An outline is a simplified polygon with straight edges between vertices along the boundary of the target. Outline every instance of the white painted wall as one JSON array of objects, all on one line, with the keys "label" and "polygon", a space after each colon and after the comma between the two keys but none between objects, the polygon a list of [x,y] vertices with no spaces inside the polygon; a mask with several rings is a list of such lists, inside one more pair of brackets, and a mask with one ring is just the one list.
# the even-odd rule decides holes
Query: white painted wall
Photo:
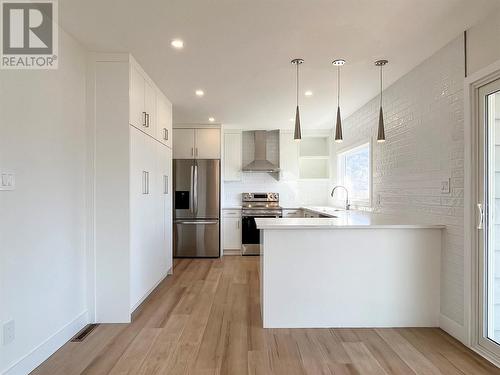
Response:
[{"label": "white painted wall", "polygon": [[483,68],[499,60],[500,60],[500,48],[497,47],[500,45],[500,10],[467,30],[467,51],[468,75],[478,71]]},{"label": "white painted wall", "polygon": [[9,169],[16,173],[17,190],[0,194],[0,324],[15,318],[16,339],[13,343],[0,347],[0,374],[10,368],[9,374],[25,374],[71,337],[87,320],[87,310],[85,275],[85,165],[86,161],[85,122],[85,50],[71,37],[60,29],[59,35],[60,51],[59,69],[52,71],[0,71],[0,170]]},{"label": "white painted wall", "polygon": [[[442,252],[441,295],[441,314],[461,326],[464,321],[464,205],[463,201],[464,185],[463,84],[464,75],[463,40],[461,35],[384,91],[384,108],[387,140],[385,144],[373,143],[373,204],[376,211],[387,213],[405,213],[425,222],[445,224],[447,228],[444,232],[445,245]],[[343,147],[376,138],[378,118],[379,98],[375,98],[345,120],[343,125],[344,139]],[[440,191],[441,181],[451,178],[451,193],[443,195]]]}]

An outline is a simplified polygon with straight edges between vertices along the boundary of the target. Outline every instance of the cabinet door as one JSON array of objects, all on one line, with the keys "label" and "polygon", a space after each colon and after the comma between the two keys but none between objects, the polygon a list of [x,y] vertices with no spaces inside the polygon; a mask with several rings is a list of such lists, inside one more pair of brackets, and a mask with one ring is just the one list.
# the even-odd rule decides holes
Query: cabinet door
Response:
[{"label": "cabinet door", "polygon": [[224,224],[223,231],[223,243],[224,249],[241,249],[241,217],[223,217]]},{"label": "cabinet door", "polygon": [[172,257],[172,178],[171,174],[172,168],[172,151],[166,146],[158,144],[159,173],[160,179],[160,205],[161,209],[159,213],[158,221],[161,226],[160,234],[161,238],[160,240],[162,249],[161,251],[162,255],[165,259],[165,271],[171,270],[173,262]]},{"label": "cabinet door", "polygon": [[157,137],[161,142],[169,147],[172,147],[172,105],[168,100],[163,94],[158,92],[157,95],[157,116],[156,120],[157,128]]},{"label": "cabinet door", "polygon": [[242,133],[224,133],[224,153],[223,157],[224,161],[224,181],[241,181],[242,155]]},{"label": "cabinet door", "polygon": [[196,129],[195,136],[195,158],[200,159],[220,159],[220,129],[210,128],[205,129]]},{"label": "cabinet door", "polygon": [[156,138],[157,134],[156,125],[156,89],[149,81],[145,79],[144,84],[145,89],[144,92],[144,103],[145,111],[147,116],[146,121],[147,125],[145,131],[152,136]]},{"label": "cabinet door", "polygon": [[146,129],[147,124],[146,120],[145,97],[145,82],[143,77],[139,71],[132,65],[130,68],[130,78],[129,101],[129,120],[130,124],[142,130]]},{"label": "cabinet door", "polygon": [[173,151],[174,159],[194,159],[195,155],[195,148],[194,144],[195,136],[195,129],[174,129],[173,132],[175,140],[175,144],[173,146]]}]

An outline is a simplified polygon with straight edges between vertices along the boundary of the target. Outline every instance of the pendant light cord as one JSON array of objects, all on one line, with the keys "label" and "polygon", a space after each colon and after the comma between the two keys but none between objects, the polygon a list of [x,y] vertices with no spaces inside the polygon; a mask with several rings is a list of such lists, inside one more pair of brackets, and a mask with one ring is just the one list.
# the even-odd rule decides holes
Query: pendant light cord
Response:
[{"label": "pendant light cord", "polygon": [[382,71],[383,67],[381,64],[380,69],[380,107],[382,107],[382,100],[383,84],[383,78]]},{"label": "pendant light cord", "polygon": [[340,80],[340,71],[341,67],[339,66],[338,65],[338,70],[337,74],[338,78],[338,82],[337,97],[337,102],[339,108],[340,106],[340,83],[341,85]]},{"label": "pendant light cord", "polygon": [[297,63],[296,66],[296,98],[297,108],[299,104],[299,63]]}]

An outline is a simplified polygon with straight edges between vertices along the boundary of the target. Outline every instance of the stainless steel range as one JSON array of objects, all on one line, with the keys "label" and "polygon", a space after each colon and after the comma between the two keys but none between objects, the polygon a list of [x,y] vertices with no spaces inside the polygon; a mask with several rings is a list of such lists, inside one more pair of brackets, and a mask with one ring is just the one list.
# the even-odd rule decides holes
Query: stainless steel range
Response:
[{"label": "stainless steel range", "polygon": [[242,193],[242,255],[260,255],[260,230],[256,228],[255,218],[262,217],[282,217],[282,209],[279,205],[279,193]]}]

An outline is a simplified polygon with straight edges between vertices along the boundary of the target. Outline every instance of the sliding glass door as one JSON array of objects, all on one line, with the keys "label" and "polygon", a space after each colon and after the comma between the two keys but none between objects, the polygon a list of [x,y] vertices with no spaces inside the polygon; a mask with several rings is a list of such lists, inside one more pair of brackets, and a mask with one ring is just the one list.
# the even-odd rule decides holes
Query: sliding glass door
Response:
[{"label": "sliding glass door", "polygon": [[478,231],[478,281],[479,285],[478,328],[479,344],[485,349],[496,355],[500,355],[500,79],[479,88],[478,105],[479,123],[478,136],[478,184],[477,188],[478,194],[476,227]]}]

